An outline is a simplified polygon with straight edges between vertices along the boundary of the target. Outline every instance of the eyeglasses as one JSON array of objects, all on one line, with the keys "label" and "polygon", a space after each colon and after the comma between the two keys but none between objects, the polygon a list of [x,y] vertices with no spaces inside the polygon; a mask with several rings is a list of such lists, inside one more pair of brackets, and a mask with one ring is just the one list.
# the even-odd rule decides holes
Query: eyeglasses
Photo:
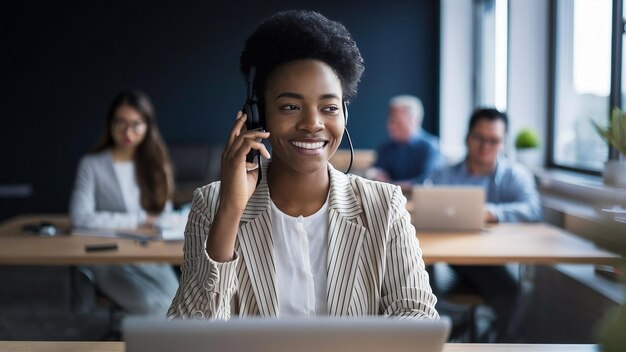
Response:
[{"label": "eyeglasses", "polygon": [[136,134],[143,134],[147,128],[147,123],[139,121],[131,122],[130,123],[122,120],[114,120],[112,124],[113,130],[118,133],[125,133],[130,126],[132,132]]},{"label": "eyeglasses", "polygon": [[484,144],[490,147],[494,147],[501,144],[502,143],[502,139],[498,138],[488,138],[475,134],[470,134],[470,139],[475,142],[482,145]]}]

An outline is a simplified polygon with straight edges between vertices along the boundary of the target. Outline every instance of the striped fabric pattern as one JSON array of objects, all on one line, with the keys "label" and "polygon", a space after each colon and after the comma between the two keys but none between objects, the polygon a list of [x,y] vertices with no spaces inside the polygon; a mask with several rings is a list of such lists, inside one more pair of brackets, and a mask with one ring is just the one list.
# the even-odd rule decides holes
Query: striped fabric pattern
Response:
[{"label": "striped fabric pattern", "polygon": [[[329,164],[330,179],[327,299],[330,316],[386,315],[401,318],[421,319],[435,319],[439,317],[435,309],[436,298],[432,293],[416,235],[405,207],[406,200],[399,187],[344,174],[336,170]],[[220,183],[216,182],[196,190],[185,233],[184,254],[181,282],[168,313],[168,318],[229,319],[231,315],[275,317],[279,314],[276,288],[270,216],[270,194],[264,178],[249,201],[241,219],[235,247],[236,253],[233,261],[222,263],[214,262],[207,254],[205,248],[207,236],[218,206]]]}]

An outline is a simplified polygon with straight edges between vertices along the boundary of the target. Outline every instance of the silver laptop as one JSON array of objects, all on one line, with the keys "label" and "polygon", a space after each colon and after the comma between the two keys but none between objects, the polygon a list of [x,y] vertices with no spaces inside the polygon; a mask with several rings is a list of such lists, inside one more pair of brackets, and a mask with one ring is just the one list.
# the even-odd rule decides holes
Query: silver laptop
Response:
[{"label": "silver laptop", "polygon": [[382,351],[395,352],[434,352],[441,351],[450,331],[450,321],[446,316],[437,321],[425,320],[398,320],[381,317],[343,318],[322,317],[303,319],[266,319],[258,318],[232,319],[228,321],[188,320],[175,320],[169,321],[152,317],[128,317],[123,324],[123,335],[127,352],[169,352],[174,351],[197,352],[227,351],[238,352],[290,352],[294,351],[305,352],[331,351],[378,352]]},{"label": "silver laptop", "polygon": [[478,231],[482,229],[484,225],[484,211],[485,193],[483,187],[455,186],[415,186],[411,196],[411,200],[413,207],[411,216],[413,224],[418,231]]}]

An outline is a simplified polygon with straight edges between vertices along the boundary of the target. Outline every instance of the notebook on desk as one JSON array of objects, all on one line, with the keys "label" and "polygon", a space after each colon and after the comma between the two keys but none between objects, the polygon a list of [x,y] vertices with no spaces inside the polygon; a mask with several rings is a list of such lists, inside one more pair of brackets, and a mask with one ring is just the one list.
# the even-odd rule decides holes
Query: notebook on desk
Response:
[{"label": "notebook on desk", "polygon": [[176,320],[168,321],[152,317],[130,317],[123,322],[123,338],[126,343],[126,352],[167,352],[174,351],[197,352],[227,351],[240,352],[248,351],[263,352],[316,352],[320,351],[371,352],[387,351],[392,352],[434,352],[441,351],[449,333],[450,321],[445,317],[439,320],[398,320],[382,317],[344,318],[322,317],[304,319],[270,319],[256,318],[234,319],[227,321],[189,320]]},{"label": "notebook on desk", "polygon": [[412,223],[418,231],[457,231],[470,232],[480,231],[484,225],[484,211],[485,193],[483,188],[479,187],[455,186],[415,186],[412,191],[411,200],[413,207],[411,215]]},{"label": "notebook on desk", "polygon": [[187,204],[177,211],[165,215],[160,218],[156,226],[160,234],[162,239],[166,241],[175,241],[184,239],[184,232],[191,207],[191,205]]}]

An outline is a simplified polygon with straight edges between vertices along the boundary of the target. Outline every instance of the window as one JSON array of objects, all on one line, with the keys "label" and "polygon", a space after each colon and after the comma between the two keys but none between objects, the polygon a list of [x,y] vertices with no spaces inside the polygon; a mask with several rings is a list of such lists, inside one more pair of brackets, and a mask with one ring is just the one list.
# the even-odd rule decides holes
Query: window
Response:
[{"label": "window", "polygon": [[474,102],[476,106],[493,106],[502,111],[507,109],[507,81],[508,27],[508,0],[479,0],[475,6],[475,15],[476,31],[475,38],[476,72],[477,76]]},{"label": "window", "polygon": [[473,0],[467,1],[447,0],[442,2],[441,79],[440,125],[445,127],[440,130],[440,145],[448,163],[454,163],[462,160],[466,154],[465,138],[469,117],[473,109],[478,106],[494,106],[505,111],[507,107],[508,43],[508,0]]},{"label": "window", "polygon": [[554,49],[553,121],[551,141],[552,145],[551,164],[555,166],[596,173],[602,170],[603,166],[609,155],[609,147],[597,134],[590,123],[592,119],[601,124],[607,124],[611,93],[611,74],[621,74],[620,69],[612,66],[611,62],[612,56],[622,53],[612,53],[611,41],[614,30],[612,18],[613,1],[623,0],[557,0],[554,13],[555,28]]}]

